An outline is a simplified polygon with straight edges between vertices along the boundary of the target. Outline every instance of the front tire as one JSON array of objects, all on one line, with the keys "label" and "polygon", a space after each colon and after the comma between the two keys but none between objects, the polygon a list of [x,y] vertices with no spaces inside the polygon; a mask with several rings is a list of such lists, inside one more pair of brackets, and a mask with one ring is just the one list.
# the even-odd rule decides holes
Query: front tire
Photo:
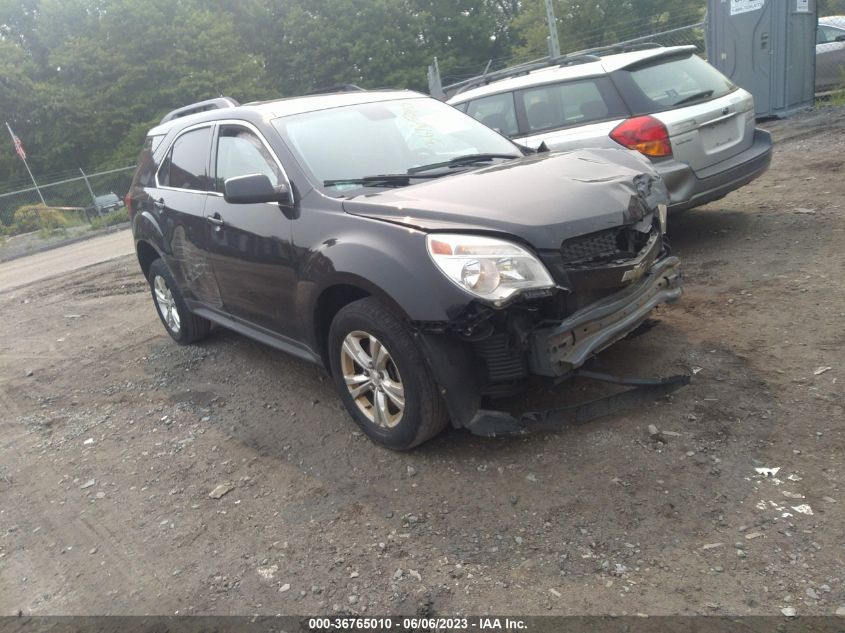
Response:
[{"label": "front tire", "polygon": [[448,424],[448,415],[428,366],[405,323],[374,298],[365,298],[347,305],[338,312],[330,327],[328,346],[331,373],[340,396],[353,419],[370,438],[392,449],[407,450],[435,436]]},{"label": "front tire", "polygon": [[158,314],[169,335],[178,343],[184,345],[191,344],[200,340],[208,334],[211,328],[211,323],[207,320],[192,313],[188,310],[183,297],[172,275],[166,265],[161,259],[157,259],[150,265],[148,279],[154,303]]}]

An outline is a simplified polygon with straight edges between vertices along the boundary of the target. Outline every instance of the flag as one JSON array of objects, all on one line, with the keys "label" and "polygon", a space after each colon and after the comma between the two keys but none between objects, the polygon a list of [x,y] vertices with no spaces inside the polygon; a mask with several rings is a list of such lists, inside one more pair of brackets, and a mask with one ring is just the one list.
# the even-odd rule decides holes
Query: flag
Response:
[{"label": "flag", "polygon": [[8,123],[6,123],[9,132],[11,136],[17,153],[22,160],[26,161],[26,154],[22,143],[18,137],[14,133]]}]

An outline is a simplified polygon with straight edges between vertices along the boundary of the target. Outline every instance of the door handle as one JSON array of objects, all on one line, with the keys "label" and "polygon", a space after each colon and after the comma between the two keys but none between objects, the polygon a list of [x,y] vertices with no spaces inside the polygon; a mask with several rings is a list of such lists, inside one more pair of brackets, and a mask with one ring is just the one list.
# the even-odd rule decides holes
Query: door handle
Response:
[{"label": "door handle", "polygon": [[207,216],[207,220],[218,228],[222,227],[224,224],[224,220],[220,217],[219,213],[215,213],[215,214],[211,216]]},{"label": "door handle", "polygon": [[158,199],[160,200],[154,200],[153,203],[154,208],[158,211],[163,211],[165,208],[165,202],[163,198]]}]

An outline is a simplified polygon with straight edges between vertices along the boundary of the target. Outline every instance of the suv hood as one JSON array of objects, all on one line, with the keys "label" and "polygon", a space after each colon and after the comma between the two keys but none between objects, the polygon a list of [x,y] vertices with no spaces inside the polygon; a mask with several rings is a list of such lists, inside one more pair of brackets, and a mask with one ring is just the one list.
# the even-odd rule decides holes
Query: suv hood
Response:
[{"label": "suv hood", "polygon": [[538,249],[559,249],[563,239],[635,222],[668,199],[665,186],[648,161],[635,152],[622,149],[594,149],[537,154],[396,189],[392,189],[344,200],[343,207],[347,213],[391,222],[427,231],[440,230],[505,233],[520,238]]}]

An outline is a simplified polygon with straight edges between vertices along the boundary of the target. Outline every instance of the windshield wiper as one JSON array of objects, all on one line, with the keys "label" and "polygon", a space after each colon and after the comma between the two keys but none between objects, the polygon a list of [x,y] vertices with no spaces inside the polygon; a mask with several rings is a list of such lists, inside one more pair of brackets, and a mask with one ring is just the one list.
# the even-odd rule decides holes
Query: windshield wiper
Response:
[{"label": "windshield wiper", "polygon": [[444,167],[450,168],[474,164],[476,163],[487,162],[497,159],[512,159],[520,157],[515,154],[491,153],[481,153],[477,154],[472,154],[456,157],[448,161],[410,168],[407,174],[412,174]]},{"label": "windshield wiper", "polygon": [[681,105],[702,99],[708,98],[713,95],[714,90],[706,90],[691,95],[680,100],[674,103],[673,107]]},{"label": "windshield wiper", "polygon": [[377,175],[354,178],[324,180],[323,186],[352,185],[361,185],[378,187],[405,186],[409,185],[411,179],[428,178],[435,178],[440,176],[438,175],[391,174],[386,174],[382,175]]}]

